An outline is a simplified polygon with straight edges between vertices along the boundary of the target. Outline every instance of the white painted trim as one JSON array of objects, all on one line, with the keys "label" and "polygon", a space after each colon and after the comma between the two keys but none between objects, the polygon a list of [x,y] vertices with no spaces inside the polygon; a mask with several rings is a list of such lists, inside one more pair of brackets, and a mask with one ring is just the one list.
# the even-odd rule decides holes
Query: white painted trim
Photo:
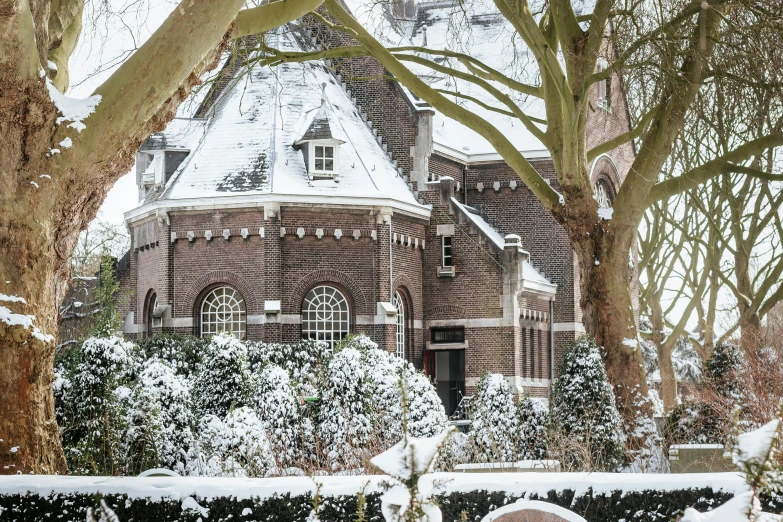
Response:
[{"label": "white painted trim", "polygon": [[[497,153],[466,154],[465,152],[457,150],[441,143],[434,142],[432,151],[448,158],[459,162],[473,164],[489,162],[496,162],[505,161],[501,155]],[[537,150],[519,151],[526,159],[543,159],[550,158],[552,153],[547,149],[535,149]]]},{"label": "white painted trim", "polygon": [[184,328],[193,327],[194,323],[193,317],[178,317],[176,318],[171,318],[171,322],[170,326],[176,328]]},{"label": "white painted trim", "polygon": [[122,328],[122,332],[128,334],[136,334],[141,332],[143,325],[139,325],[135,324],[135,313],[131,311],[126,316]]},{"label": "white painted trim", "polygon": [[586,331],[583,324],[579,322],[563,322],[559,323],[553,323],[553,332],[569,332],[586,333]]},{"label": "white painted trim", "polygon": [[415,329],[423,329],[424,327],[424,321],[420,320],[413,320],[413,326],[411,326]]},{"label": "white painted trim", "polygon": [[[615,163],[611,157],[606,153],[601,154],[593,160],[590,170],[589,177],[592,185],[593,174],[598,162],[603,158],[606,158],[610,162],[615,171],[619,178],[619,171]],[[612,187],[617,191],[618,187]]]},{"label": "white painted trim", "polygon": [[265,314],[255,314],[251,315],[246,315],[246,321],[247,325],[261,325],[266,324],[267,320]]},{"label": "white painted trim", "polygon": [[452,319],[430,320],[424,322],[429,327],[465,326],[467,328],[490,328],[515,326],[514,322],[503,318],[479,318],[475,319]]},{"label": "white painted trim", "polygon": [[282,324],[301,324],[301,314],[280,314],[279,321]]},{"label": "white painted trim", "polygon": [[[526,378],[518,376],[506,376],[505,378],[515,393],[523,393],[523,387],[532,388],[530,387],[540,388],[544,387],[549,389],[550,383],[550,379]],[[480,379],[479,377],[468,377],[465,381],[466,386],[477,386]]]},{"label": "white painted trim", "polygon": [[371,210],[377,207],[389,207],[403,214],[426,219],[430,219],[431,207],[402,201],[386,197],[366,197],[266,193],[260,194],[237,196],[220,196],[193,198],[160,200],[132,209],[124,214],[125,222],[131,223],[155,214],[158,209],[187,211],[202,210],[235,209],[254,207],[259,207],[287,205],[291,206],[302,205],[310,207],[351,207]]}]

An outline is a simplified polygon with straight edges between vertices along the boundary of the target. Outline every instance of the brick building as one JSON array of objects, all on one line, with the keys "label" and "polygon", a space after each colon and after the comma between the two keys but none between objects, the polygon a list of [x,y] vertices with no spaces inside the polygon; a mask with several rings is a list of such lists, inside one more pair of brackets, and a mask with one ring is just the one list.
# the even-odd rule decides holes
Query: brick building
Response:
[{"label": "brick building", "polygon": [[[222,69],[226,75],[189,106],[194,117],[175,118],[165,131],[147,138],[136,157],[140,205],[125,215],[133,243],[123,265],[122,284],[132,296],[126,313],[124,333],[141,337],[160,332],[205,336],[224,329],[246,338],[289,343],[308,336],[333,342],[349,333],[365,333],[382,346],[414,362],[434,377],[448,412],[454,409],[462,393],[471,393],[483,371],[503,372],[518,393],[546,396],[559,348],[583,332],[579,304],[578,265],[566,234],[491,146],[473,131],[442,115],[387,78],[379,64],[369,57],[346,60],[283,64],[271,69],[229,62]],[[373,27],[411,43],[448,47],[450,17],[456,3],[402,4],[400,13]],[[629,128],[619,76],[593,92],[595,110],[590,117],[590,141],[597,144]],[[502,70],[508,32],[504,18],[491,13],[472,13],[473,53]],[[335,45],[344,39],[308,17],[266,36],[268,46],[296,51]],[[543,146],[522,125],[474,104],[472,108],[501,128],[547,180],[557,189],[552,162]],[[630,145],[598,158],[593,167],[594,182],[607,205],[634,155]]]}]

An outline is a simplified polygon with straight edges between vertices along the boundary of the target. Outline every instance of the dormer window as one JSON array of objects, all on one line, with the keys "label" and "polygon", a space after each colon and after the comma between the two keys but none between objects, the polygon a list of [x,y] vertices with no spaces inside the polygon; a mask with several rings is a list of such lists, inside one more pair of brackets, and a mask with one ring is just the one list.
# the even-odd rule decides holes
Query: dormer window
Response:
[{"label": "dormer window", "polygon": [[335,117],[326,96],[326,83],[322,87],[321,105],[313,116],[304,134],[293,144],[303,152],[308,177],[312,180],[332,179],[337,183],[339,176],[339,147],[344,141],[334,138],[331,121]]}]

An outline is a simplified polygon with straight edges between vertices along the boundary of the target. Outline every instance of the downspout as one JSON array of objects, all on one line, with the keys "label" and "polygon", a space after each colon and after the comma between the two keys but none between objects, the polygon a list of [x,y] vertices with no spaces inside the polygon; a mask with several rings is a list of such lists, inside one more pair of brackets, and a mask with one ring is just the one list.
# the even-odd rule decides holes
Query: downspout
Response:
[{"label": "downspout", "polygon": [[550,343],[550,386],[552,386],[554,382],[555,374],[555,370],[554,366],[555,362],[555,354],[554,331],[554,322],[553,318],[554,312],[554,301],[550,299],[549,313],[550,333],[549,331]]},{"label": "downspout", "polygon": [[392,216],[390,213],[389,218],[389,265],[390,287],[390,303],[392,303],[394,298],[393,275],[393,268],[392,245]]}]

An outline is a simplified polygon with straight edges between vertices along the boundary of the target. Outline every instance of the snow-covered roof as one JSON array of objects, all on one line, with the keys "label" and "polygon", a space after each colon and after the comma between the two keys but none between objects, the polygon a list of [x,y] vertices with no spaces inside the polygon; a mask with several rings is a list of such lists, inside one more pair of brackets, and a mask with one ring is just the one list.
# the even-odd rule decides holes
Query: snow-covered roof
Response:
[{"label": "snow-covered roof", "polygon": [[[491,242],[501,251],[505,248],[505,238],[490,224],[483,218],[475,208],[460,203],[457,199],[452,197],[451,201],[471,222],[481,235]],[[542,274],[527,260],[522,263],[522,275],[524,282],[524,288],[528,290],[549,292],[554,293],[556,289],[556,285],[550,281]]]},{"label": "snow-covered roof", "polygon": [[[410,44],[420,46],[425,44],[428,49],[462,52],[516,80],[534,85],[538,84],[537,69],[534,60],[510,23],[500,13],[492,0],[476,0],[469,2],[454,0],[436,0],[417,3],[417,18],[411,33]],[[436,151],[466,161],[479,161],[492,159],[486,156],[497,154],[494,147],[476,132],[436,111],[433,123],[433,136]],[[549,155],[544,146],[519,120],[487,109],[471,101],[455,98],[457,102],[487,120],[506,136],[517,149],[531,157],[544,157]],[[471,83],[443,75],[423,66],[408,63],[409,67],[434,87],[458,92],[478,99],[497,107],[499,103],[482,89]],[[510,95],[528,115],[541,118],[545,116],[543,104],[539,99],[524,96],[513,92],[497,82],[491,82],[493,86]],[[464,66],[452,59],[442,60],[439,56],[427,57],[443,65],[465,71]]]},{"label": "snow-covered roof", "polygon": [[[273,68],[258,66],[240,69],[204,120],[174,120],[167,129],[146,140],[150,148],[163,146],[187,149],[191,152],[172,176],[162,193],[153,193],[141,205],[165,199],[173,204],[204,198],[232,198],[236,201],[254,199],[264,201],[275,199],[282,201],[328,202],[334,198],[347,198],[360,205],[362,199],[372,200],[368,204],[400,205],[410,211],[429,216],[429,208],[419,204],[410,188],[361,116],[357,108],[327,68],[320,62],[282,64]],[[321,117],[327,118],[331,139],[344,142],[337,149],[339,169],[337,180],[311,180],[308,175],[302,150],[295,145]],[[267,36],[275,41],[269,42],[280,50],[306,50],[287,27]]]},{"label": "snow-covered roof", "polygon": [[204,131],[206,120],[198,118],[178,117],[172,120],[164,131],[153,134],[144,141],[140,148],[141,151],[150,152],[157,150],[192,150],[198,143]]}]

